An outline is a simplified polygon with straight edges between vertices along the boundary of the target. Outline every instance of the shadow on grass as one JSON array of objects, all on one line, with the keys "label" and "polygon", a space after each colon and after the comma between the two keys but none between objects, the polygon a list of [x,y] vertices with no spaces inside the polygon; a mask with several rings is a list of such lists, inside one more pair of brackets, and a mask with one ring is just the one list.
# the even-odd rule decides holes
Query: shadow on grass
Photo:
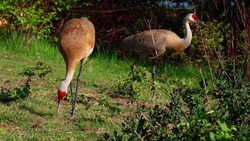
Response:
[{"label": "shadow on grass", "polygon": [[52,113],[48,113],[40,111],[35,110],[35,108],[31,106],[23,105],[19,106],[20,110],[21,109],[27,110],[30,114],[38,115],[42,117],[47,116],[53,117],[55,115]]},{"label": "shadow on grass", "polygon": [[2,103],[6,103],[14,101],[21,99],[23,99],[27,97],[31,94],[31,88],[29,84],[29,82],[32,80],[28,79],[27,79],[24,86],[23,87],[19,87],[10,89],[6,92],[5,93],[4,88],[1,89],[0,96],[0,102]]}]

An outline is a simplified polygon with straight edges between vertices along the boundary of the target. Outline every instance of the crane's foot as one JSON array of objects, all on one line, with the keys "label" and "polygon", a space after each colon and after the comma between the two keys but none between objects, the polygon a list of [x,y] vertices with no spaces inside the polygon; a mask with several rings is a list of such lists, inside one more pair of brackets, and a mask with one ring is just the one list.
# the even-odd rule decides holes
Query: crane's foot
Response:
[{"label": "crane's foot", "polygon": [[73,112],[72,110],[71,117],[72,118],[73,118],[75,114],[75,109]]},{"label": "crane's foot", "polygon": [[71,104],[73,105],[72,108],[72,109],[71,117],[72,119],[75,114],[75,101]]},{"label": "crane's foot", "polygon": [[71,119],[74,118],[74,114],[72,112],[71,115]]}]

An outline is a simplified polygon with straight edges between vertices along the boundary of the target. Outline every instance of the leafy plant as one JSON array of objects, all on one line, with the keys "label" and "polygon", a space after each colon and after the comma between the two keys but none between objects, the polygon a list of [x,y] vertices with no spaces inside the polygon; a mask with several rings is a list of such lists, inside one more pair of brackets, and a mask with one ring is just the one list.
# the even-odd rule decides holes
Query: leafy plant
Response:
[{"label": "leafy plant", "polygon": [[[50,1],[38,0],[34,2],[35,1],[29,0],[21,0],[19,1],[4,1],[0,2],[0,12],[3,13],[1,16],[8,20],[10,24],[11,23],[9,28],[5,28],[3,33],[9,31],[9,29],[14,29],[15,30],[22,31],[26,36],[27,38],[31,33],[32,37],[26,42],[29,43],[34,37],[48,39],[55,41],[57,41],[56,37],[51,36],[51,34],[55,34],[54,25],[55,21],[58,22],[58,20],[65,14],[69,14],[65,12],[67,12],[73,8],[80,8],[85,5],[86,6],[88,6],[92,4],[90,2],[86,2],[77,4],[77,0],[59,1]],[[75,14],[72,14],[72,18],[76,17],[77,13],[73,13]]]},{"label": "leafy plant", "polygon": [[52,68],[51,67],[47,65],[42,62],[38,61],[35,67],[33,67],[27,68],[23,73],[22,71],[22,75],[26,75],[30,77],[32,76],[36,76],[36,75],[40,77],[41,78],[45,77],[46,75],[52,72]]},{"label": "leafy plant", "polygon": [[191,87],[187,87],[179,83],[170,96],[171,98],[171,102],[162,107],[157,105],[153,108],[138,107],[138,113],[133,117],[129,118],[123,122],[122,127],[119,131],[115,130],[112,135],[107,133],[103,135],[106,140],[174,140],[226,140],[246,140],[250,138],[249,121],[250,106],[249,93],[250,93],[249,86],[249,82],[244,81],[242,78],[244,73],[239,70],[235,75],[228,64],[227,69],[226,69],[216,75],[216,88],[212,91],[207,90],[200,84],[201,88],[195,89]]},{"label": "leafy plant", "polygon": [[[139,68],[138,66],[138,71],[134,71],[134,77],[131,71],[130,75],[129,73],[130,78],[123,80],[122,79],[119,83],[118,81],[118,91],[115,93],[118,95],[126,96],[126,97],[130,98],[131,102],[135,102],[139,99],[144,99],[146,94],[148,94],[153,90],[150,90],[154,87],[151,83],[151,73],[148,72],[146,68],[140,66]],[[156,82],[155,82],[156,84],[158,83]]]},{"label": "leafy plant", "polygon": [[110,110],[113,111],[111,112],[117,114],[121,115],[121,109],[116,106],[112,104],[112,100],[105,95],[101,97],[99,101],[99,105],[102,105],[106,107]]},{"label": "leafy plant", "polygon": [[0,101],[5,102],[7,102],[20,99],[26,98],[31,92],[31,88],[29,84],[30,79],[28,79],[25,84],[25,86],[11,89],[9,89],[6,93],[2,87],[2,89],[0,95]]},{"label": "leafy plant", "polygon": [[250,104],[249,95],[250,91],[249,86],[250,86],[249,82],[243,79],[244,75],[244,71],[241,70],[243,69],[239,69],[236,73],[231,69],[230,70],[231,66],[230,64],[226,67],[229,68],[218,72],[216,76],[215,84],[217,88],[213,93],[213,97],[219,100],[219,104],[215,107],[215,114],[219,117],[223,117],[221,121],[227,122],[228,125],[235,125],[237,132],[233,132],[236,137],[244,139],[245,137],[249,137],[250,129],[246,126],[250,124],[249,118],[250,109],[249,111]]},{"label": "leafy plant", "polygon": [[[192,44],[190,45],[190,49],[189,51],[191,58],[190,58],[192,62],[201,63],[206,61],[207,59],[204,53],[204,48],[205,48],[209,55],[213,57],[212,58],[213,64],[214,64],[218,61],[213,58],[215,58],[225,55],[224,53],[226,50],[227,49],[225,45],[224,46],[225,41],[225,37],[223,36],[225,33],[226,30],[230,35],[230,24],[227,24],[225,29],[222,22],[218,22],[217,20],[213,20],[213,22],[205,23],[208,24],[206,27],[195,26],[197,27],[194,30],[194,34],[192,40]],[[201,34],[203,39],[201,41]]]},{"label": "leafy plant", "polygon": [[102,121],[104,122],[107,118],[107,117],[101,114],[101,113],[103,109],[103,107],[104,107],[108,108],[109,112],[110,110],[112,115],[116,114],[121,115],[121,109],[116,106],[113,104],[112,105],[112,100],[110,99],[106,96],[102,96],[99,101],[99,105],[102,105],[102,107],[99,112],[99,113],[96,117],[97,121]]}]

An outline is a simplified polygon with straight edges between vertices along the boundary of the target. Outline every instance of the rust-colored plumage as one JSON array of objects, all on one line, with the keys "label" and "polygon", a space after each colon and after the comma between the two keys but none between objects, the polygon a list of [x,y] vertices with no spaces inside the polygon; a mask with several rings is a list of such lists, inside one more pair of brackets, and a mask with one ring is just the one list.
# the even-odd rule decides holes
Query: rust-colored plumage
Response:
[{"label": "rust-colored plumage", "polygon": [[[196,15],[192,14],[187,14],[183,20],[183,24],[185,28],[186,32],[185,38],[181,38],[173,32],[168,30],[164,30],[160,29],[152,30],[145,31],[138,34],[129,36],[124,39],[121,43],[118,50],[118,57],[129,55],[129,56],[133,55],[137,55],[139,59],[135,61],[131,66],[132,73],[134,70],[134,66],[140,59],[144,58],[149,57],[153,59],[160,57],[164,55],[168,55],[174,52],[181,51],[187,48],[191,43],[192,37],[192,33],[190,28],[189,23],[198,23],[203,24],[202,22],[197,19]],[[152,72],[153,80],[154,83],[155,75],[155,64]]]},{"label": "rust-colored plumage", "polygon": [[[95,42],[95,31],[94,26],[87,18],[83,17],[78,19],[73,19],[65,23],[61,30],[59,34],[58,49],[62,56],[63,56],[66,66],[66,75],[65,79],[60,85],[58,89],[58,100],[59,98],[57,113],[58,113],[61,101],[68,91],[68,86],[70,83],[71,91],[72,108],[72,112],[71,116],[73,116],[75,112],[75,106],[77,95],[78,89],[78,85],[80,80],[82,68],[83,63],[84,64],[88,57],[92,52],[94,48]],[[81,60],[81,64],[79,74],[77,80],[77,85],[76,89],[75,98],[73,98],[71,82],[77,65]]]}]

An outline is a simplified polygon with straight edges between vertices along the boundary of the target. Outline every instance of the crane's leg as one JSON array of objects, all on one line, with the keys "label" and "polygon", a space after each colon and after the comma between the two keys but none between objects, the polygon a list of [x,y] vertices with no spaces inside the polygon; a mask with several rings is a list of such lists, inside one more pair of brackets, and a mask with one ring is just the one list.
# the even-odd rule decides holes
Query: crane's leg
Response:
[{"label": "crane's leg", "polygon": [[[156,74],[155,70],[157,63],[156,61],[155,61],[152,72],[153,86],[151,89],[151,90],[155,90],[155,82],[154,84],[155,80],[155,76]],[[154,91],[153,100],[155,99],[156,95],[156,91]]]},{"label": "crane's leg", "polygon": [[70,87],[71,97],[71,101],[73,104],[73,98],[72,85],[72,81],[70,83]]},{"label": "crane's leg", "polygon": [[140,60],[140,56],[131,66],[131,70],[134,78],[134,67],[139,60]]},{"label": "crane's leg", "polygon": [[72,112],[71,117],[73,117],[75,113],[75,106],[77,98],[78,89],[79,83],[81,77],[82,67],[84,63],[86,60],[87,59],[82,59],[81,62],[79,73],[77,79],[77,83],[75,97],[74,99],[72,98],[73,99],[72,104]]},{"label": "crane's leg", "polygon": [[156,62],[153,67],[152,73],[153,85],[154,85],[155,78],[156,72],[155,73],[156,64]]}]

